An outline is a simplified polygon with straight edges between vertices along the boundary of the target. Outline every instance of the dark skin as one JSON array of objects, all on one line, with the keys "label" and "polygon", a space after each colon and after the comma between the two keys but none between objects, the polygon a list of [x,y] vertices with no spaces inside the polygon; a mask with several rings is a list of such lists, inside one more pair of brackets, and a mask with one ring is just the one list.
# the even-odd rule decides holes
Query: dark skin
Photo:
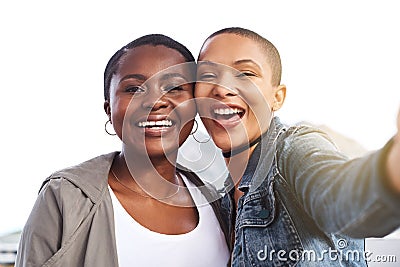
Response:
[{"label": "dark skin", "polygon": [[[198,225],[198,214],[196,208],[174,206],[164,203],[153,198],[141,196],[146,194],[129,176],[129,172],[121,175],[121,181],[127,186],[142,194],[140,195],[135,193],[118,183],[111,173],[108,181],[110,186],[113,190],[118,199],[130,216],[143,226],[155,232],[172,235],[175,234],[183,234],[191,231]],[[116,167],[125,160],[121,159],[121,154],[114,161],[112,168],[116,169],[127,170],[126,166]],[[181,197],[190,198],[187,190],[182,190]],[[185,186],[180,179],[179,186]]]},{"label": "dark skin", "polygon": [[[168,75],[148,81],[155,74],[177,64],[185,63],[185,59],[178,51],[162,46],[143,45],[132,49],[121,58],[119,66],[111,81],[109,100],[105,101],[104,108],[118,136],[122,141],[122,150],[114,159],[111,169],[117,175],[118,179],[110,172],[108,182],[119,201],[132,218],[145,227],[155,232],[166,234],[181,234],[191,232],[197,225],[199,220],[197,211],[180,175],[176,176],[176,169],[175,165],[179,146],[186,140],[191,131],[196,110],[193,100],[193,85],[184,83],[190,80],[190,72],[183,68],[171,71],[174,77],[170,79]],[[166,121],[173,122],[172,126],[164,125],[157,127],[140,127],[140,123],[153,121],[158,122]],[[137,181],[143,181],[147,186],[145,191],[142,182]],[[176,185],[182,186],[178,192]]]}]

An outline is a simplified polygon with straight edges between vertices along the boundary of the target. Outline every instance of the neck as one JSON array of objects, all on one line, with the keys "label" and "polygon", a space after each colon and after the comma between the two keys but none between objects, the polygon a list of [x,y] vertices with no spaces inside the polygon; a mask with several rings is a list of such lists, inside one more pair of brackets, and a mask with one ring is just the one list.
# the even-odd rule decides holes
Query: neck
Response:
[{"label": "neck", "polygon": [[[178,192],[181,182],[176,173],[175,166],[164,159],[160,165],[160,161],[155,161],[158,163],[154,167],[150,167],[143,165],[143,161],[137,161],[130,156],[132,155],[127,155],[125,150],[116,156],[111,167],[114,176],[118,176],[118,180],[129,187],[133,191],[138,192],[142,195],[149,195],[156,199],[162,199],[175,193],[173,192]],[[144,164],[151,164],[150,160]],[[171,200],[164,200],[167,201],[172,201],[172,197]]]},{"label": "neck", "polygon": [[135,176],[152,176],[157,175],[168,181],[172,181],[172,182],[176,180],[175,176],[176,170],[177,151],[173,151],[167,155],[166,154],[151,156],[142,152],[144,151],[134,151],[129,148],[123,147],[119,155],[119,160],[124,165],[120,165],[131,172]]},{"label": "neck", "polygon": [[253,146],[246,150],[231,157],[227,158],[225,158],[225,162],[227,166],[229,172],[231,176],[236,188],[239,185],[243,175],[247,167],[249,159],[251,156],[256,146],[257,145],[253,145]]},{"label": "neck", "polygon": [[224,162],[225,160],[226,165],[228,165],[232,158],[247,158],[247,160],[249,160],[256,147],[258,143],[255,144],[247,149],[241,152],[231,156],[232,157],[224,157]]},{"label": "neck", "polygon": [[170,187],[172,183],[177,183],[175,162],[176,163],[176,155],[172,155],[159,157],[150,157],[124,149],[123,149],[115,159],[113,164],[114,168],[121,172],[126,177],[132,177],[135,181],[143,186],[150,188]]},{"label": "neck", "polygon": [[250,157],[251,154],[257,144],[261,141],[264,136],[268,134],[268,130],[264,130],[266,131],[264,133],[259,135],[256,139],[252,141],[247,141],[250,142],[236,148],[234,148],[228,151],[224,151],[222,154],[224,158],[230,158],[234,156],[242,153],[246,151],[248,151],[250,152],[248,157]]},{"label": "neck", "polygon": [[163,161],[151,159],[150,162],[154,162],[154,168],[147,169],[141,162],[131,162],[132,158],[124,150],[115,157],[111,167],[113,172],[110,176],[119,177],[114,180],[118,180],[124,187],[128,187],[130,191],[133,191],[143,196],[147,195],[150,198],[141,198],[150,201],[158,201],[168,205],[183,207],[193,207],[193,201],[188,191],[181,188],[185,186],[180,175],[176,173],[175,161],[161,160]]}]

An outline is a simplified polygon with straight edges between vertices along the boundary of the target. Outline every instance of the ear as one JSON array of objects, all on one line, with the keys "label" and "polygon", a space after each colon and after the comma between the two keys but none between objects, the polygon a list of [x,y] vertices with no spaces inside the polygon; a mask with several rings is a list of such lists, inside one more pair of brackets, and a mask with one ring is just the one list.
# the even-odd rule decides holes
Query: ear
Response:
[{"label": "ear", "polygon": [[286,97],[286,86],[282,84],[278,86],[277,86],[274,93],[274,103],[272,107],[272,110],[275,111],[279,110],[283,105]]},{"label": "ear", "polygon": [[109,100],[105,100],[104,103],[104,110],[110,120],[111,120],[111,110]]}]

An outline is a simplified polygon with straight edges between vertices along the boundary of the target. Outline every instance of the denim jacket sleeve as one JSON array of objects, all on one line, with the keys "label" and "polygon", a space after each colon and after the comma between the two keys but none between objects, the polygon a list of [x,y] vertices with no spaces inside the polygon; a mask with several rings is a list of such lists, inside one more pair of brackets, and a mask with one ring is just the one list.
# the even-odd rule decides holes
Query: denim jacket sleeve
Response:
[{"label": "denim jacket sleeve", "polygon": [[286,179],[307,212],[315,221],[320,228],[328,233],[341,233],[356,238],[381,237],[390,233],[400,226],[400,194],[393,191],[388,185],[382,165],[383,159],[387,156],[386,152],[390,142],[382,149],[360,158],[349,160],[346,156],[339,152],[334,144],[327,135],[320,131],[309,127],[298,127],[287,130],[277,146],[279,170]]}]

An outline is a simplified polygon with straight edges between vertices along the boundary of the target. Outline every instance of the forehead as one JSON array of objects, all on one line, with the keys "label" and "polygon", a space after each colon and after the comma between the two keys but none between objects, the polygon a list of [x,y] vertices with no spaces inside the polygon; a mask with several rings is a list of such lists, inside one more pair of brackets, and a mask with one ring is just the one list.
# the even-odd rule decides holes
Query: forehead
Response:
[{"label": "forehead", "polygon": [[240,36],[236,34],[226,33],[212,37],[211,39],[207,40],[200,52],[199,59],[201,61],[210,61],[227,65],[231,65],[237,61],[250,59],[261,65],[267,64],[266,59],[266,55],[260,45],[255,41],[246,37]]},{"label": "forehead", "polygon": [[145,45],[136,47],[129,50],[120,60],[118,70],[117,68],[116,76],[123,76],[134,73],[137,73],[147,77],[150,77],[155,74],[177,64],[181,64],[186,62],[185,58],[177,51],[173,49],[160,45],[155,46],[149,45]]}]

